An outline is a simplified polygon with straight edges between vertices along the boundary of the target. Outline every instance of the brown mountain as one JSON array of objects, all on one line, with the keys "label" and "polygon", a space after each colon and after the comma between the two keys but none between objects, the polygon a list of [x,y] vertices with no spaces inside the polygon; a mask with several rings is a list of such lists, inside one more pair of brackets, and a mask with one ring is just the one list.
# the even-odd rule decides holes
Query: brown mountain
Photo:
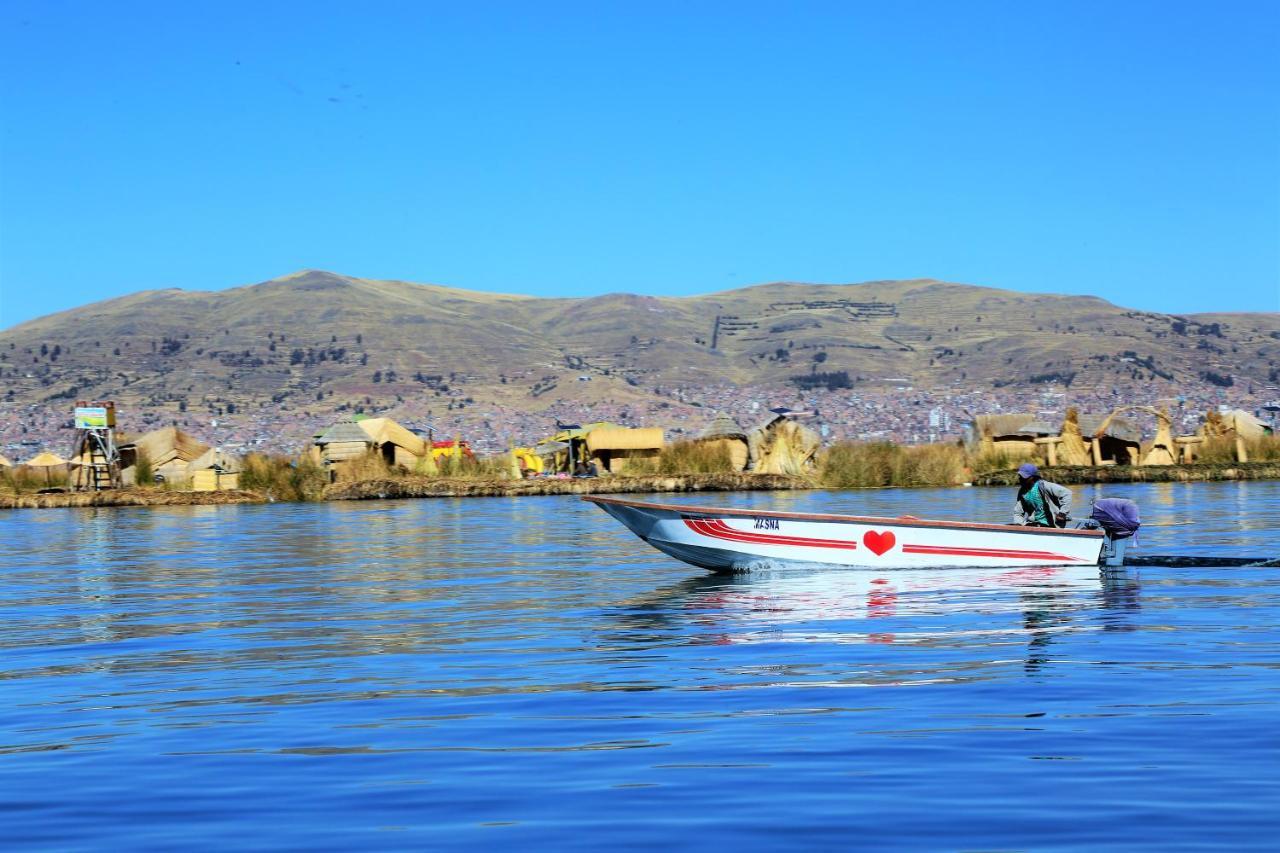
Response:
[{"label": "brown mountain", "polygon": [[1280,314],[1171,315],[1126,309],[1093,297],[1035,295],[929,280],[867,282],[847,285],[769,284],[687,298],[611,294],[587,299],[541,299],[307,271],[258,284],[219,292],[147,291],[44,317],[0,332],[0,394],[11,404],[66,408],[74,398],[112,398],[134,407],[215,412],[228,407],[324,412],[361,405],[375,410],[423,394],[467,405],[496,403],[534,411],[556,398],[628,400],[652,395],[656,386],[704,386],[711,383],[872,388],[905,380],[919,387],[1015,387],[1060,383],[1078,387],[1139,382],[1165,384],[1171,391],[1191,385],[1269,386],[1280,382]]}]

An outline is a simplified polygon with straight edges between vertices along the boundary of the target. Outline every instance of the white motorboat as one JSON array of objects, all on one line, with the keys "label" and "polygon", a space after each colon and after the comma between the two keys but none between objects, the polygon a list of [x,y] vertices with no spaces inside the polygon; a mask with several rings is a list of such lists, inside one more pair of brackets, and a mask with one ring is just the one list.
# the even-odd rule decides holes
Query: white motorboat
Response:
[{"label": "white motorboat", "polygon": [[737,571],[780,564],[814,564],[862,568],[1013,568],[1029,566],[1098,566],[1107,537],[1101,529],[1063,529],[920,519],[912,516],[883,518],[660,504],[597,496],[585,496],[653,547],[684,562],[713,571]]}]

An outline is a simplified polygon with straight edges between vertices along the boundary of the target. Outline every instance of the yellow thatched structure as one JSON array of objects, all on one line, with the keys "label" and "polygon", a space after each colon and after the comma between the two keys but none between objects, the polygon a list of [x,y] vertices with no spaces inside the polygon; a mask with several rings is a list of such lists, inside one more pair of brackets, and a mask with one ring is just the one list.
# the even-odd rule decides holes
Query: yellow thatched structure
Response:
[{"label": "yellow thatched structure", "polygon": [[[1112,464],[1113,460],[1107,458],[1106,445],[1107,440],[1117,447],[1115,463],[1134,465],[1170,465],[1176,462],[1177,446],[1172,434],[1172,421],[1166,411],[1148,406],[1123,406],[1096,422],[1089,416],[1081,416],[1080,424],[1083,435],[1092,439],[1090,445],[1092,463],[1096,465]],[[1138,429],[1119,417],[1121,412],[1135,412],[1153,415],[1157,420],[1156,436],[1148,443],[1140,445],[1141,435]]]},{"label": "yellow thatched structure", "polygon": [[624,470],[631,461],[657,459],[660,455],[665,442],[662,428],[626,428],[611,426],[598,426],[586,432],[585,445],[590,459],[594,460],[603,472],[618,473]]},{"label": "yellow thatched structure", "polygon": [[208,451],[208,446],[172,425],[149,432],[134,440],[121,444],[120,449],[122,471],[121,476],[124,485],[134,485],[136,481],[136,465],[139,457],[145,455],[156,478],[168,483],[185,484],[189,481],[188,465]]},{"label": "yellow thatched structure", "polygon": [[1089,440],[1085,438],[1080,425],[1078,411],[1074,408],[1068,408],[1059,436],[1061,441],[1056,447],[1051,442],[1047,448],[1049,465],[1065,465],[1080,466],[1092,464]]},{"label": "yellow thatched structure", "polygon": [[565,426],[553,435],[539,442],[535,448],[535,452],[545,460],[547,472],[564,473],[573,473],[577,467],[593,457],[587,445],[588,435],[599,430],[625,430],[619,425],[607,422],[594,422],[583,425]]},{"label": "yellow thatched structure", "polygon": [[546,466],[544,460],[534,448],[524,447],[514,447],[510,451],[513,465],[512,472],[513,476],[522,477],[528,474],[541,474]]},{"label": "yellow thatched structure", "polygon": [[373,447],[373,440],[355,421],[340,421],[331,426],[317,437],[314,442],[315,451],[314,456],[317,462],[323,464],[332,464],[362,457]]},{"label": "yellow thatched structure", "polygon": [[982,451],[1003,453],[1013,460],[1024,458],[1038,458],[1050,465],[1083,465],[1139,464],[1140,433],[1131,423],[1112,414],[1108,416],[1078,413],[1075,408],[1069,408],[1061,425],[1055,426],[1046,421],[1033,419],[1029,414],[985,415],[976,417],[973,431]]},{"label": "yellow thatched structure", "polygon": [[1190,462],[1197,457],[1205,443],[1219,440],[1234,441],[1236,461],[1249,462],[1248,443],[1271,433],[1271,427],[1247,411],[1237,409],[1224,412],[1210,411],[1206,413],[1204,421],[1195,434],[1190,436],[1181,436],[1176,439],[1183,461]]},{"label": "yellow thatched structure", "polygon": [[1271,433],[1270,427],[1254,415],[1244,410],[1236,409],[1222,414],[1222,420],[1239,435],[1247,440],[1255,440]]},{"label": "yellow thatched structure", "polygon": [[709,447],[714,451],[723,448],[730,460],[735,471],[746,470],[750,457],[750,451],[747,433],[730,416],[719,414],[713,421],[711,425],[694,439],[697,443]]},{"label": "yellow thatched structure", "polygon": [[361,420],[354,422],[371,440],[372,448],[379,452],[384,460],[391,465],[401,465],[412,468],[424,457],[428,455],[427,442],[390,418],[381,417]]},{"label": "yellow thatched structure", "polygon": [[224,452],[219,447],[207,451],[187,466],[192,490],[197,491],[214,491],[239,488],[239,477],[243,467],[243,461],[237,456]]},{"label": "yellow thatched structure", "polygon": [[17,468],[30,470],[34,473],[38,471],[44,478],[47,487],[65,486],[70,472],[70,462],[59,455],[45,451],[21,463]]},{"label": "yellow thatched structure", "polygon": [[817,433],[784,416],[776,416],[762,423],[747,435],[751,459],[751,469],[757,473],[802,475],[813,466],[815,455],[821,444],[821,439]]},{"label": "yellow thatched structure", "polygon": [[3,454],[0,454],[0,467],[12,467],[11,461],[6,458]]},{"label": "yellow thatched structure", "polygon": [[981,452],[986,453],[1002,452],[1012,458],[1029,458],[1036,455],[1038,432],[1026,429],[1027,425],[1034,423],[1034,416],[1030,413],[1015,413],[1011,414],[988,414],[975,416],[973,431]]}]

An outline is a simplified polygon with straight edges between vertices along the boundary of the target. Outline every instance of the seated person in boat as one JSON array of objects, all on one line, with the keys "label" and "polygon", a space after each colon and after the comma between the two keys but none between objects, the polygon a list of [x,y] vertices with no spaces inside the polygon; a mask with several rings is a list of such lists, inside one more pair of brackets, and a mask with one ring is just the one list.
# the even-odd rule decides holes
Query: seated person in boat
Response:
[{"label": "seated person in boat", "polygon": [[1065,527],[1069,521],[1072,499],[1070,490],[1058,484],[1041,479],[1037,466],[1031,463],[1024,463],[1018,470],[1019,484],[1014,513],[1014,525],[1053,527]]}]

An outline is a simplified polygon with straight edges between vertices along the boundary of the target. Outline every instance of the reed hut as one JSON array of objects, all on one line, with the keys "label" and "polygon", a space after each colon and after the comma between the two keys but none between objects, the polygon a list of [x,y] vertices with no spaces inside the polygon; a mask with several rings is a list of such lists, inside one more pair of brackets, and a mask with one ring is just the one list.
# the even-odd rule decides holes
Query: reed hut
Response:
[{"label": "reed hut", "polygon": [[547,439],[536,444],[533,449],[534,453],[541,459],[543,464],[542,473],[548,474],[566,472],[571,469],[571,463],[567,461],[570,448],[569,443],[552,439]]},{"label": "reed hut", "polygon": [[817,433],[786,416],[778,414],[761,423],[748,434],[751,470],[757,473],[801,475],[813,467],[816,453],[822,442]]},{"label": "reed hut", "polygon": [[0,454],[0,467],[12,467],[12,462],[2,454]]},{"label": "reed hut", "polygon": [[547,469],[549,473],[572,473],[579,463],[584,463],[590,459],[590,452],[587,446],[587,438],[594,431],[602,429],[624,429],[618,425],[607,422],[594,422],[584,425],[563,425],[557,433],[538,443],[538,447],[550,446],[554,443],[561,443],[565,445],[564,449],[548,455],[539,450],[539,455],[548,460],[552,464]]},{"label": "reed hut", "polygon": [[585,445],[588,458],[596,463],[600,470],[615,474],[623,472],[629,465],[637,461],[657,460],[664,445],[664,437],[662,428],[631,428],[611,426],[601,426],[586,432]]},{"label": "reed hut", "polygon": [[[1088,450],[1085,462],[1064,464],[1125,465],[1154,464],[1172,464],[1172,436],[1168,437],[1170,452],[1167,461],[1159,461],[1163,458],[1158,451],[1153,455],[1150,448],[1144,459],[1141,444],[1141,431],[1135,423],[1125,418],[1099,414],[1081,413],[1078,417],[1079,431]],[[1158,436],[1154,443],[1164,448],[1163,442]]]},{"label": "reed hut", "polygon": [[713,452],[723,451],[728,455],[734,471],[745,471],[750,459],[750,447],[747,433],[729,416],[719,413],[709,426],[693,440],[698,443],[705,446]]},{"label": "reed hut", "polygon": [[189,483],[188,465],[209,450],[208,446],[172,425],[149,432],[134,440],[120,445],[122,483],[127,486],[136,484],[137,462],[144,455],[149,461],[152,472],[158,481],[182,485]]},{"label": "reed hut", "polygon": [[323,465],[329,466],[365,456],[373,446],[373,439],[354,421],[341,421],[334,424],[318,436],[314,442],[317,452],[315,456],[317,462]]},{"label": "reed hut", "polygon": [[1250,412],[1240,409],[1235,409],[1222,414],[1223,420],[1231,426],[1239,436],[1247,440],[1256,440],[1272,433],[1270,426]]},{"label": "reed hut", "polygon": [[1037,439],[1042,434],[1027,427],[1036,423],[1032,413],[1013,413],[1011,414],[988,414],[975,416],[971,432],[971,443],[977,445],[980,452],[984,454],[1002,453],[1010,458],[1031,458],[1037,455]]},{"label": "reed hut", "polygon": [[427,442],[391,418],[382,417],[359,420],[354,423],[369,437],[370,447],[381,455],[382,459],[389,465],[401,465],[407,468],[414,468],[428,453],[428,446]]},{"label": "reed hut", "polygon": [[239,488],[239,478],[244,466],[240,457],[225,452],[219,448],[212,448],[187,465],[192,491],[215,491]]},{"label": "reed hut", "polygon": [[1044,421],[1032,421],[1019,427],[1019,434],[1033,436],[1034,445],[1044,450],[1041,456],[1050,466],[1133,465],[1140,464],[1140,431],[1133,423],[1114,415],[1081,414],[1074,408],[1069,408],[1060,427],[1051,427]]},{"label": "reed hut", "polygon": [[1206,442],[1225,441],[1234,443],[1234,454],[1237,461],[1249,462],[1248,442],[1256,440],[1272,432],[1271,427],[1249,412],[1237,409],[1224,412],[1210,411],[1206,413],[1204,422],[1193,436],[1181,436],[1176,439],[1183,461],[1190,462],[1201,455]]},{"label": "reed hut", "polygon": [[56,454],[45,451],[20,464],[19,468],[34,472],[38,472],[43,476],[46,488],[52,489],[56,487],[60,488],[65,486],[68,480],[70,471],[70,464],[68,460]]}]

